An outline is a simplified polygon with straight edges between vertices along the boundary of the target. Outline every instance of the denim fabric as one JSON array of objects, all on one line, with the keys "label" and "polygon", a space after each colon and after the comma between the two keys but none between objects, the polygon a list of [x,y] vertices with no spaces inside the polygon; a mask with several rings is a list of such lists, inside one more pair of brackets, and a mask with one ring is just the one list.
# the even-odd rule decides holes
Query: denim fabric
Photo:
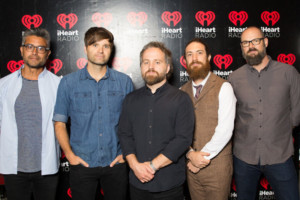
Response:
[{"label": "denim fabric", "polygon": [[122,154],[117,135],[118,124],[123,100],[127,94],[133,90],[133,85],[131,80],[128,76],[107,67],[107,71],[104,77],[97,83],[90,75],[86,67],[82,69],[66,76],[62,79],[58,89],[57,98],[55,107],[53,120],[56,121],[67,122],[70,116],[71,122],[70,142],[72,149],[76,155],[80,157],[88,163],[90,167],[106,166],[110,164],[118,155]]},{"label": "denim fabric", "polygon": [[237,190],[238,200],[252,200],[257,198],[258,192],[258,185],[261,174],[264,174],[275,194],[276,199],[281,200],[299,200],[298,182],[295,167],[291,156],[285,163],[282,163],[270,165],[254,165],[248,164],[234,156],[233,160],[234,162],[234,174],[236,186]]}]

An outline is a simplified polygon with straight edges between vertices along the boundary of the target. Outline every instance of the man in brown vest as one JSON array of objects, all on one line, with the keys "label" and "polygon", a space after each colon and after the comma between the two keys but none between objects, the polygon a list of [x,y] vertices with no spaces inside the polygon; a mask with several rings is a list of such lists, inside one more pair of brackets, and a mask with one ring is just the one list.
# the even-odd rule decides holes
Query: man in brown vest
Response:
[{"label": "man in brown vest", "polygon": [[187,168],[188,166],[187,179],[190,193],[193,200],[225,200],[229,197],[233,169],[232,164],[232,151],[231,138],[234,124],[236,100],[231,86],[229,83],[210,72],[210,63],[211,56],[206,44],[198,38],[195,38],[186,45],[185,52],[185,58],[187,66],[187,71],[191,79],[180,89],[188,93],[193,102],[195,110],[195,128],[193,144],[186,156],[188,157]]}]

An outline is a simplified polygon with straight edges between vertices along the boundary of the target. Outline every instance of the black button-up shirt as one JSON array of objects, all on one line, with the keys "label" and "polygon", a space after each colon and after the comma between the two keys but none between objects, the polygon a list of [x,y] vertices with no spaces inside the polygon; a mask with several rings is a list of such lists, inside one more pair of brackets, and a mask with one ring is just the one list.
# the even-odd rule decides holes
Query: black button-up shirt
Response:
[{"label": "black button-up shirt", "polygon": [[232,73],[228,79],[232,85],[237,99],[237,109],[235,129],[234,140],[234,155],[245,162],[252,164],[259,164],[263,165],[281,163],[285,162],[294,152],[293,147],[292,130],[293,126],[297,126],[300,121],[300,76],[296,69],[292,66],[274,61],[269,57],[270,60],[267,66],[259,72],[251,66],[247,64]]},{"label": "black button-up shirt", "polygon": [[166,83],[153,94],[148,87],[144,87],[129,94],[124,100],[122,113],[120,118],[118,134],[124,156],[131,154],[135,154],[139,162],[150,161],[160,154],[162,154],[172,161],[173,163],[157,171],[153,180],[147,183],[143,183],[139,181],[131,170],[129,176],[131,184],[138,188],[152,192],[157,192],[169,190],[182,184],[185,180],[185,164],[184,155],[186,151],[191,144],[193,135],[194,125],[194,112],[192,102],[187,94],[172,86]]}]

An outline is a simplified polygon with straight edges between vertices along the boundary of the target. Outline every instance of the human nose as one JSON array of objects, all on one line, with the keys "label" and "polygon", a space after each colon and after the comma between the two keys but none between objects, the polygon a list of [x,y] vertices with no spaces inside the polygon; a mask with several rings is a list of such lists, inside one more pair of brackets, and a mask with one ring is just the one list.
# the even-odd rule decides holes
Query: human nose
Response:
[{"label": "human nose", "polygon": [[197,61],[198,59],[197,55],[196,54],[192,54],[192,61]]},{"label": "human nose", "polygon": [[37,47],[33,47],[33,49],[32,53],[34,54],[38,54],[38,50]]}]

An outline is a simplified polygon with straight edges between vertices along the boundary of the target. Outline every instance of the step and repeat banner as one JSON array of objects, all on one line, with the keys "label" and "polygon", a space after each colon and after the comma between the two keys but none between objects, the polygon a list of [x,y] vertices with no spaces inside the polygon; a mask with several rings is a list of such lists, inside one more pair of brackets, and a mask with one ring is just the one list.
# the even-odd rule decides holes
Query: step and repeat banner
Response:
[{"label": "step and repeat banner", "polygon": [[[174,73],[170,82],[177,87],[182,86],[189,79],[186,69],[186,64],[183,58],[185,44],[194,37],[201,38],[208,44],[212,54],[212,72],[225,79],[236,69],[245,64],[239,45],[241,32],[252,25],[260,27],[269,39],[269,45],[266,52],[275,60],[293,65],[300,71],[300,22],[299,18],[300,6],[298,0],[277,2],[273,1],[237,1],[225,0],[221,1],[213,0],[208,1],[200,0],[58,0],[37,0],[33,1],[23,0],[0,1],[1,16],[0,77],[7,75],[20,68],[23,63],[20,53],[21,37],[24,30],[35,27],[44,27],[51,33],[51,54],[46,68],[59,76],[63,76],[84,67],[87,61],[84,51],[84,33],[91,27],[95,26],[107,28],[114,34],[116,49],[112,64],[113,68],[127,74],[132,78],[135,88],[142,87],[144,83],[140,75],[139,54],[143,46],[151,41],[163,41],[173,54]],[[69,162],[62,155],[60,168],[61,178],[58,199],[71,199],[71,193],[68,183]],[[267,180],[262,176],[259,187],[259,199],[275,199],[274,194]],[[233,180],[230,199],[236,199],[235,185]],[[297,158],[298,156],[298,138],[295,142]],[[101,191],[98,198],[101,199]]]}]

